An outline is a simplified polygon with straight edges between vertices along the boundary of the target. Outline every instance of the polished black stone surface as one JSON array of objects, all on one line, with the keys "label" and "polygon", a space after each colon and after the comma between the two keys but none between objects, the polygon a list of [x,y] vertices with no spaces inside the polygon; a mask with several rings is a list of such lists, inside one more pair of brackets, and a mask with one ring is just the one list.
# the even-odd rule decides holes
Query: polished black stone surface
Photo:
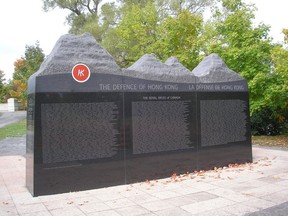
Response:
[{"label": "polished black stone surface", "polygon": [[[29,95],[27,145],[27,186],[34,196],[90,189],[130,183],[171,176],[174,173],[184,173],[196,170],[209,169],[234,163],[252,162],[252,151],[251,146],[248,91],[211,91],[206,92],[195,84],[183,84],[159,82],[130,78],[122,79],[120,75],[107,80],[107,75],[96,74],[98,79],[106,85],[106,90],[98,89],[94,92],[45,92],[43,87],[36,87],[37,92]],[[125,80],[130,85],[135,82],[134,90],[118,82]],[[136,87],[141,85],[150,90],[142,91]],[[37,82],[40,84],[45,82],[44,76]],[[173,90],[165,90],[166,85],[172,86]],[[108,89],[107,84],[110,79],[112,88]],[[65,76],[59,74],[60,78],[65,80]],[[47,76],[47,80],[51,80],[51,76]],[[94,87],[101,84],[96,82]],[[240,86],[238,81],[235,85]],[[53,89],[53,85],[48,88]]]},{"label": "polished black stone surface", "polygon": [[38,195],[71,191],[89,189],[96,186],[101,187],[125,183],[124,162],[123,118],[123,107],[122,103],[123,93],[37,93],[35,96],[35,134],[34,155],[34,170],[35,174],[34,183],[34,195]]},{"label": "polished black stone surface", "polygon": [[196,117],[196,108],[194,105],[196,101],[196,94],[193,92],[161,92],[131,93],[124,93],[126,136],[125,134],[126,160],[126,176],[127,183],[160,178],[170,176],[174,173],[185,173],[196,169],[197,159],[196,153],[197,143],[196,130],[197,132]]}]

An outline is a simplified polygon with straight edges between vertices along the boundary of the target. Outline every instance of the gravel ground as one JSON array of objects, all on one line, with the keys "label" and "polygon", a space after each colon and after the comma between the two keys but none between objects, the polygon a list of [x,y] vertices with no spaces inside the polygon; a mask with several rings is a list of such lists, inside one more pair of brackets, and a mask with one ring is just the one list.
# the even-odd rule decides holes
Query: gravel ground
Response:
[{"label": "gravel ground", "polygon": [[288,135],[279,135],[277,136],[252,136],[252,143],[255,145],[266,147],[274,147],[285,150],[288,150]]}]

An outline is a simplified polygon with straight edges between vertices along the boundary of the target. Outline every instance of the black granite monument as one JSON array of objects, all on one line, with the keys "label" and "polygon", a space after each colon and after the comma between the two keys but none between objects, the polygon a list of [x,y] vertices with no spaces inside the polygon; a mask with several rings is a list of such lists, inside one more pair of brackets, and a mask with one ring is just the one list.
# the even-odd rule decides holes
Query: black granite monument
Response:
[{"label": "black granite monument", "polygon": [[249,110],[249,102],[247,82],[236,73],[230,70],[216,54],[209,55],[191,72],[178,62],[177,58],[169,58],[164,64],[151,55],[145,55],[127,69],[120,69],[110,54],[99,45],[91,35],[85,34],[80,36],[64,35],[59,39],[51,53],[45,60],[38,72],[31,76],[28,83],[26,185],[33,196],[83,190],[130,183],[171,176],[172,172],[178,174],[203,169],[208,169],[233,163],[252,162]]}]

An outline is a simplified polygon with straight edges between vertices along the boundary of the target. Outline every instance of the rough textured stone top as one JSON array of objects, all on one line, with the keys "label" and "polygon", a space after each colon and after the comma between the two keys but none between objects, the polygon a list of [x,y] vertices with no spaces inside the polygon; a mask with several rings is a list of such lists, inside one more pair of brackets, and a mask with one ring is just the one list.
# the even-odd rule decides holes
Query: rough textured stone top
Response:
[{"label": "rough textured stone top", "polygon": [[121,75],[133,77],[142,79],[166,82],[191,83],[199,82],[206,83],[229,82],[243,80],[243,78],[238,74],[229,69],[219,56],[215,54],[212,54],[208,56],[191,72],[180,63],[176,57],[171,57],[164,63],[160,62],[153,54],[146,54],[127,69],[121,69],[113,58],[104,48],[100,46],[92,35],[88,33],[81,35],[76,35],[68,34],[64,35],[58,40],[49,56],[45,59],[40,68],[33,76],[38,76],[60,74],[70,74],[73,67],[79,63],[85,63],[90,69],[90,73],[100,73]]},{"label": "rough textured stone top", "polygon": [[216,54],[212,54],[208,56],[201,62],[199,64],[192,72],[194,75],[198,77],[200,82],[205,83],[210,83],[227,82],[244,80],[240,75],[233,71],[228,68],[227,66],[220,57]]},{"label": "rough textured stone top", "polygon": [[180,63],[177,57],[171,57],[167,59],[165,63],[167,65],[173,67],[176,73],[180,73],[180,75],[187,74],[187,75],[191,75],[191,72],[185,67]]},{"label": "rough textured stone top", "polygon": [[154,55],[150,54],[146,54],[143,56],[131,66],[126,70],[124,72],[126,75],[144,79],[160,81],[173,82],[190,83],[194,83],[196,78],[192,73],[179,62],[177,58],[172,57],[167,60],[165,64],[159,61]]},{"label": "rough textured stone top", "polygon": [[90,73],[102,73],[117,74],[121,74],[121,70],[113,58],[105,49],[100,46],[92,35],[88,33],[81,35],[76,35],[68,34],[61,36],[59,40],[56,43],[52,51],[49,55],[45,60],[36,74],[40,76],[44,75],[61,74],[70,73],[75,64],[79,63],[83,63],[87,65],[90,69]]}]

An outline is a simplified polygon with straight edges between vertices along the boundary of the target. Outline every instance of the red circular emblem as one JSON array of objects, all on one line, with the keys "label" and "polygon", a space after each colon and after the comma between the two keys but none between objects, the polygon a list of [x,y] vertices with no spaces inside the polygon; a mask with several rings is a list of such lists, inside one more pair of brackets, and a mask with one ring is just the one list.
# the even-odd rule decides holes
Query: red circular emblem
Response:
[{"label": "red circular emblem", "polygon": [[76,82],[83,83],[87,81],[90,77],[90,69],[84,64],[80,63],[78,64],[77,64],[73,67],[72,72],[72,76]]}]

